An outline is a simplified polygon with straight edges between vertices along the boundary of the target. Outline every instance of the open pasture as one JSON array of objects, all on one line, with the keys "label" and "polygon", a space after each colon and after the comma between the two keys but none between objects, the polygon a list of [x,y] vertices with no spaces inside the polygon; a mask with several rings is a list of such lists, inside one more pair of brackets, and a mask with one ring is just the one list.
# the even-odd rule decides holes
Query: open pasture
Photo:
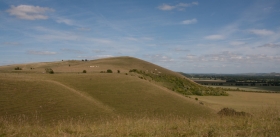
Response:
[{"label": "open pasture", "polygon": [[234,90],[238,88],[241,90],[250,91],[270,91],[279,92],[280,94],[280,86],[209,86],[211,87],[215,87],[228,88]]},{"label": "open pasture", "polygon": [[254,112],[268,108],[272,108],[275,109],[280,110],[280,94],[276,93],[263,93],[247,92],[231,91],[227,91],[229,94],[229,96],[192,96],[193,98],[197,98],[199,99],[197,100],[202,102],[207,106],[217,111],[221,110],[221,109],[226,107],[233,108],[240,111],[250,112]]}]

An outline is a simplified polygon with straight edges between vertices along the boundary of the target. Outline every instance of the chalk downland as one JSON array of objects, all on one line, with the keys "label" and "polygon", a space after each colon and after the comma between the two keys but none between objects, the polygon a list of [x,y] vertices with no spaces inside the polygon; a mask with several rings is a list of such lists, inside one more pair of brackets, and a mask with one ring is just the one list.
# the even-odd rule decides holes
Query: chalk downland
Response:
[{"label": "chalk downland", "polygon": [[[118,116],[133,117],[165,117],[171,115],[181,117],[200,117],[211,116],[215,114],[212,110],[185,96],[169,89],[158,82],[152,80],[139,78],[140,74],[134,73],[130,73],[129,70],[134,69],[145,71],[156,71],[166,75],[170,75],[184,79],[185,77],[177,73],[145,61],[130,57],[118,57],[116,58],[110,58],[87,61],[71,61],[49,62],[42,63],[20,64],[0,67],[0,95],[1,93],[0,101],[1,116],[12,115],[24,115],[28,116],[37,115],[46,121],[74,117],[82,117],[86,119],[95,119]],[[45,68],[50,68],[54,70],[54,74],[48,74],[44,73]],[[111,69],[114,73],[100,73],[100,71],[105,71]],[[15,67],[19,67],[23,70],[14,70]],[[81,73],[84,69],[88,73]]]}]

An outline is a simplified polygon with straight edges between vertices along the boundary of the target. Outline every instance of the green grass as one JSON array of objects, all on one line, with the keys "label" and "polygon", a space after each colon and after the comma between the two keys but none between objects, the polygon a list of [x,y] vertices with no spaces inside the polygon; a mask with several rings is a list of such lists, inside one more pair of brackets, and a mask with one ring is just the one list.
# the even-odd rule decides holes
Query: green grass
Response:
[{"label": "green grass", "polygon": [[3,116],[7,115],[10,116],[24,115],[27,117],[33,117],[34,115],[41,118],[45,121],[49,121],[71,117],[80,117],[80,116],[92,118],[97,117],[101,115],[106,116],[107,112],[105,110],[101,109],[91,102],[86,100],[81,96],[77,94],[69,92],[67,88],[61,86],[45,80],[38,80],[39,75],[35,75],[33,80],[28,77],[20,77],[16,76],[7,78],[0,77],[0,94],[1,92],[0,101],[0,115]]},{"label": "green grass", "polygon": [[189,99],[182,96],[169,90],[158,86],[145,80],[139,79],[131,76],[120,74],[97,73],[97,74],[80,75],[78,74],[60,74],[55,77],[49,75],[50,78],[56,81],[58,81],[70,87],[86,93],[94,98],[115,109],[115,112],[119,114],[130,114],[137,115],[135,114],[163,115],[167,115],[172,114],[176,115],[185,116],[195,113],[199,115],[210,113],[207,109],[192,103]]},{"label": "green grass", "polygon": [[140,117],[144,116],[157,117],[172,115],[180,117],[213,116],[213,111],[192,101],[192,100],[172,91],[154,84],[148,81],[122,74],[96,73],[87,74],[82,73],[48,74],[24,74],[2,73],[0,79],[0,115],[4,116],[9,115],[25,115],[28,117],[32,117],[34,113],[44,121],[48,121],[72,117],[82,117],[92,119],[94,120],[99,118],[108,116],[111,117],[116,115],[119,116],[133,117],[137,116]]},{"label": "green grass", "polygon": [[239,88],[240,90],[251,91],[269,91],[280,92],[280,86],[209,86],[212,87],[216,87],[227,88],[235,90],[235,89]]}]

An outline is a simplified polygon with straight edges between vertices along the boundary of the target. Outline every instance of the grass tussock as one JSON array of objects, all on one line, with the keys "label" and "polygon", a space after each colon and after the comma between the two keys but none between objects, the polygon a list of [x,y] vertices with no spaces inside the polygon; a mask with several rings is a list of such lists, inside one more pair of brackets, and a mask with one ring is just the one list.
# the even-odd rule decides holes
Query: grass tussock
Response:
[{"label": "grass tussock", "polygon": [[252,115],[243,111],[239,112],[231,108],[224,108],[217,113],[221,116],[250,116]]},{"label": "grass tussock", "polygon": [[87,120],[79,119],[71,119],[52,122],[54,123],[44,124],[37,119],[31,120],[20,116],[16,118],[6,117],[0,117],[0,136],[183,136],[203,136],[207,137],[220,136],[280,136],[280,111],[273,109],[267,109],[256,113],[249,117],[234,116],[205,118],[203,117],[192,119],[194,118],[183,118],[172,116],[163,118],[163,117],[156,118],[146,117],[138,118],[116,117],[109,119],[105,119],[94,122],[88,122]]}]

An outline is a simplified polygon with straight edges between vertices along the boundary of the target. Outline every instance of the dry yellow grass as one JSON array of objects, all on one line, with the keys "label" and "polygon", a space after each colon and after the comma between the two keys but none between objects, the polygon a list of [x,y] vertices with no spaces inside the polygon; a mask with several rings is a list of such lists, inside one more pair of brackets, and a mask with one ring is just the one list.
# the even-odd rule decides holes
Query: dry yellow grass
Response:
[{"label": "dry yellow grass", "polygon": [[204,106],[198,104],[191,99],[185,97],[180,94],[174,92],[150,82],[136,77],[123,74],[94,73],[84,74],[73,73],[51,74],[22,73],[18,74],[12,73],[0,73],[0,116],[26,115],[28,117],[35,113],[43,120],[47,122],[52,120],[73,117],[82,117],[95,120],[101,117],[113,116],[115,115],[120,116],[133,117],[137,116],[139,117],[146,116],[155,117],[172,115],[182,117],[212,116],[214,112]]},{"label": "dry yellow grass", "polygon": [[221,108],[228,107],[233,108],[237,110],[248,112],[249,111],[256,111],[256,110],[265,108],[269,107],[273,107],[276,109],[280,110],[280,94],[276,93],[262,93],[248,92],[228,91],[229,95],[230,96],[192,96],[193,98],[197,98],[199,99],[197,100],[202,102],[207,106],[217,111],[223,109]]},{"label": "dry yellow grass", "polygon": [[[4,66],[0,67],[0,136],[111,136],[210,136],[280,136],[280,131],[279,94],[236,92],[229,92],[230,96],[193,96],[189,98],[165,88],[154,82],[138,78],[137,76],[125,75],[130,69],[137,69],[146,71],[158,71],[180,77],[181,75],[150,63],[132,58],[126,57],[119,58],[110,58],[85,62],[79,61],[64,61],[48,63],[39,63]],[[253,117],[220,117],[215,113],[223,107],[229,107],[251,113]],[[55,71],[54,75],[42,73],[46,67],[50,67]],[[112,69],[114,73],[98,73],[104,71],[108,69]],[[18,66],[24,69],[19,72],[13,69]],[[120,74],[116,73],[118,69],[122,72]],[[80,73],[87,69],[87,73]],[[204,105],[199,104],[200,100]],[[198,101],[193,99],[197,97]]]},{"label": "dry yellow grass", "polygon": [[171,116],[169,117],[153,117],[155,118],[146,117],[138,118],[116,117],[112,119],[103,119],[97,122],[90,122],[83,119],[73,119],[63,120],[49,124],[43,124],[38,120],[25,119],[24,117],[15,117],[12,119],[0,117],[0,136],[31,136],[42,137],[65,136],[95,136],[106,137],[110,136],[114,137],[135,136],[154,136],[158,137],[167,136],[179,136],[183,137],[194,136],[212,137],[221,136],[233,137],[238,136],[251,136],[262,137],[271,136],[275,137],[280,135],[280,115],[279,111],[272,109],[264,109],[251,117],[217,117],[219,116],[211,117],[183,118]]}]

